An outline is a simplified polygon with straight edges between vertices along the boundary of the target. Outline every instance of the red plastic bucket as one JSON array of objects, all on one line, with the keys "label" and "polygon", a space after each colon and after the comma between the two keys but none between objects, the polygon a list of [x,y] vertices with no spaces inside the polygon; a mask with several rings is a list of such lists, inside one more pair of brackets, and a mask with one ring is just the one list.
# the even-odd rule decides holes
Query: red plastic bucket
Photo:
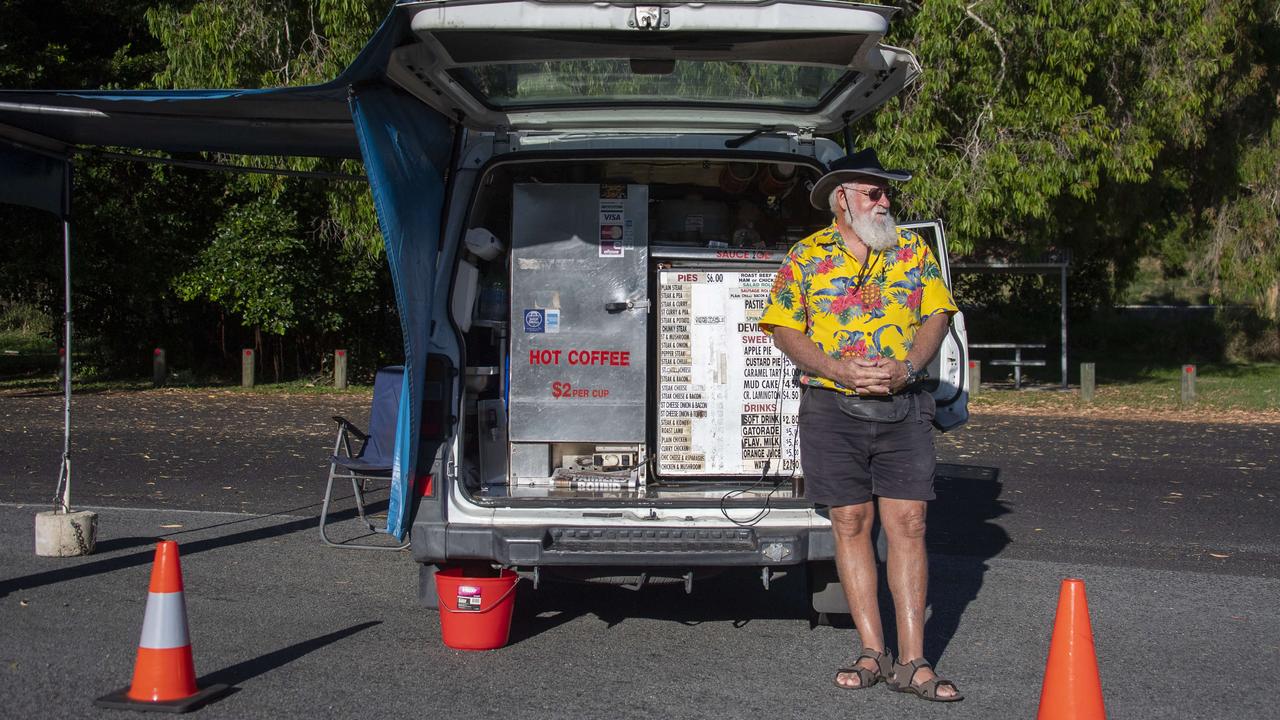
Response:
[{"label": "red plastic bucket", "polygon": [[519,577],[514,571],[502,569],[498,577],[472,577],[462,568],[447,568],[436,571],[436,578],[442,637],[444,643],[451,648],[467,650],[485,650],[501,648],[508,642],[514,603],[514,593]]}]

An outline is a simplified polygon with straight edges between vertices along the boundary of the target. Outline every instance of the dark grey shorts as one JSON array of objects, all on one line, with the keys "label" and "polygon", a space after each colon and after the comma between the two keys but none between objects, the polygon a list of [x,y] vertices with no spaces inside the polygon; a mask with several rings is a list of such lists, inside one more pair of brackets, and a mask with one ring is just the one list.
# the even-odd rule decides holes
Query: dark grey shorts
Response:
[{"label": "dark grey shorts", "polygon": [[927,392],[914,393],[916,405],[904,420],[896,423],[881,423],[858,420],[845,415],[837,405],[835,391],[809,388],[802,395],[798,420],[799,440],[806,498],[819,505],[836,506],[860,504],[871,500],[873,496],[925,501],[934,499],[933,481],[936,464],[932,422],[937,409],[933,397]]}]

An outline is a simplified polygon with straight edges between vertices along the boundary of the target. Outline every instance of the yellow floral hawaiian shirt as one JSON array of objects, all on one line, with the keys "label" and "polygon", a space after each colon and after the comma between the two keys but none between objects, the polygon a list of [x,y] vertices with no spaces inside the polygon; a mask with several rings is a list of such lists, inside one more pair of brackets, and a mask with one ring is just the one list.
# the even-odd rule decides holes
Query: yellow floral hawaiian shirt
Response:
[{"label": "yellow floral hawaiian shirt", "polygon": [[[905,358],[923,321],[937,312],[953,313],[958,310],[941,276],[940,268],[925,241],[918,234],[900,228],[897,247],[868,254],[868,267],[864,267],[846,247],[834,223],[795,244],[776,275],[765,311],[759,322],[762,330],[771,334],[774,327],[788,327],[804,332],[831,357]],[[849,392],[846,388],[829,379],[801,373],[800,383]]]}]

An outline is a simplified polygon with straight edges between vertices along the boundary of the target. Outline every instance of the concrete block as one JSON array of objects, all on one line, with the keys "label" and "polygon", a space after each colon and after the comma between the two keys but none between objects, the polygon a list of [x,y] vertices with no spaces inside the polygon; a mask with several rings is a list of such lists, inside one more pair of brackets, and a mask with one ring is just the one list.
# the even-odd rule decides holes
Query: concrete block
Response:
[{"label": "concrete block", "polygon": [[89,511],[78,511],[69,513],[54,511],[38,512],[35,518],[35,551],[37,556],[52,557],[72,557],[92,554],[96,546],[97,514]]}]

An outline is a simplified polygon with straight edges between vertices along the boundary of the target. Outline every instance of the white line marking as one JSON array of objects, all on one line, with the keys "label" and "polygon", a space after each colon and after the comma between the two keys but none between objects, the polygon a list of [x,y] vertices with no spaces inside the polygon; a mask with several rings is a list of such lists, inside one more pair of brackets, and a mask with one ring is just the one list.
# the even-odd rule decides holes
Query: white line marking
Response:
[{"label": "white line marking", "polygon": [[[314,515],[298,515],[278,513],[248,513],[229,511],[221,511],[186,509],[174,509],[118,506],[99,506],[77,505],[72,510],[114,511],[141,511],[161,513],[176,513],[214,515],[223,515],[247,518],[294,518],[301,519],[317,517]],[[50,509],[47,503],[22,503],[0,502],[0,507],[6,507],[18,509]]]}]

